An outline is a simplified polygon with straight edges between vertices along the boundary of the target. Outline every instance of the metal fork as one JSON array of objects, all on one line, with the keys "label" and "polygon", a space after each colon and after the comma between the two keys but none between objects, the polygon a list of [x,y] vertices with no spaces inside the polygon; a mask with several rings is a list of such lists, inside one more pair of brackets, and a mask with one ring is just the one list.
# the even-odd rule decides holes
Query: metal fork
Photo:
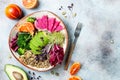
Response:
[{"label": "metal fork", "polygon": [[65,62],[65,66],[64,69],[67,70],[71,59],[72,57],[73,51],[75,47],[77,40],[80,34],[82,28],[82,24],[79,22],[77,25],[76,30],[75,28],[74,36],[75,38],[72,44],[71,45],[70,50],[67,57]]}]

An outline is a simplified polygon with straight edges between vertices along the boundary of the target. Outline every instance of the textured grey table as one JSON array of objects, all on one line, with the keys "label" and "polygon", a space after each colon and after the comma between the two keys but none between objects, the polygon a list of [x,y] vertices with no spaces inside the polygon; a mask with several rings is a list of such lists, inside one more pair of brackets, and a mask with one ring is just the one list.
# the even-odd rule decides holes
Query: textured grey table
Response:
[{"label": "textured grey table", "polygon": [[[73,35],[76,25],[79,21],[83,23],[84,27],[83,28],[75,49],[73,54],[71,63],[75,61],[77,61],[81,63],[82,64],[82,68],[81,69],[77,75],[82,77],[83,79],[84,80],[120,80],[120,36],[119,38],[120,32],[120,0],[40,0],[40,5],[35,9],[30,10],[26,9],[22,6],[21,0],[0,0],[0,80],[9,80],[5,73],[4,72],[4,65],[7,64],[13,64],[19,66],[25,70],[27,72],[30,70],[28,69],[22,65],[12,56],[12,58],[9,58],[11,54],[11,53],[8,46],[8,38],[10,31],[15,24],[16,24],[17,20],[11,20],[6,17],[4,13],[4,10],[7,5],[11,3],[15,3],[19,5],[22,9],[25,15],[29,14],[36,11],[43,10],[48,10],[53,12],[57,14],[64,22],[67,26],[71,38],[73,39],[74,37]],[[46,72],[36,72],[34,71],[36,74],[41,76],[43,80],[67,80],[70,76],[68,71],[64,71],[63,66],[63,65],[54,68],[53,71],[59,72],[59,76],[56,76],[51,74],[51,70]],[[77,12],[77,16],[73,18],[72,13],[68,10],[67,6],[71,4],[72,3],[74,3],[73,13]],[[65,18],[62,14],[63,10],[67,12],[67,18]],[[60,6],[63,6],[63,9],[61,11],[59,10]]]}]

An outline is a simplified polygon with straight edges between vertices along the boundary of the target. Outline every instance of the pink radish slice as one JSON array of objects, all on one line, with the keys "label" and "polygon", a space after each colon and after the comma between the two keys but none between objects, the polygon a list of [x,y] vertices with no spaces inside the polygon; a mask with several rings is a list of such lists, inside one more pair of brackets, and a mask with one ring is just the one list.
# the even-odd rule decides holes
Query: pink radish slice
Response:
[{"label": "pink radish slice", "polygon": [[60,22],[56,20],[54,25],[52,29],[52,32],[55,31],[55,30],[58,26],[60,23]]},{"label": "pink radish slice", "polygon": [[55,31],[57,32],[62,30],[64,28],[60,25],[56,27]]},{"label": "pink radish slice", "polygon": [[39,30],[41,29],[45,29],[43,22],[42,24],[42,20],[43,19],[39,18],[35,21],[35,28]]},{"label": "pink radish slice", "polygon": [[48,18],[48,23],[49,21],[47,29],[51,32],[52,32],[52,29],[55,23],[55,18],[50,18],[49,20]]},{"label": "pink radish slice", "polygon": [[47,29],[48,23],[48,16],[46,15],[42,17],[42,23],[45,29]]},{"label": "pink radish slice", "polygon": [[36,29],[40,30],[41,28],[42,30],[42,24],[40,24],[40,19],[37,19],[34,24]]}]

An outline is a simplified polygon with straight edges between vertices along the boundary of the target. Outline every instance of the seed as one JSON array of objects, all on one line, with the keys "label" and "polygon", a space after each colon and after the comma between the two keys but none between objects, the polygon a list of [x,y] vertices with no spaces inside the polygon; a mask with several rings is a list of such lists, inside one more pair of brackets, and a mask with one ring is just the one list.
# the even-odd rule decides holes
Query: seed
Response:
[{"label": "seed", "polygon": [[31,74],[31,71],[28,71],[29,74]]},{"label": "seed", "polygon": [[57,72],[54,74],[57,76],[59,76],[59,73]]},{"label": "seed", "polygon": [[66,18],[67,18],[67,16],[63,16]]},{"label": "seed", "polygon": [[50,71],[52,72],[50,73],[54,75],[54,71]]},{"label": "seed", "polygon": [[36,78],[39,80],[39,77]]},{"label": "seed", "polygon": [[71,2],[71,6],[74,6],[73,2],[72,4]]},{"label": "seed", "polygon": [[33,77],[31,77],[31,80],[33,80]]},{"label": "seed", "polygon": [[23,75],[18,72],[15,72],[14,70],[13,75],[16,80],[23,80]]},{"label": "seed", "polygon": [[35,75],[34,71],[33,74],[34,75]]},{"label": "seed", "polygon": [[61,10],[61,8],[58,9]]},{"label": "seed", "polygon": [[114,44],[114,40],[111,40],[110,43],[113,44]]},{"label": "seed", "polygon": [[73,13],[73,17],[76,17],[77,13]]},{"label": "seed", "polygon": [[63,6],[62,6],[58,9],[61,10],[63,9]]},{"label": "seed", "polygon": [[40,78],[41,78],[41,76],[37,76]]},{"label": "seed", "polygon": [[62,15],[66,15],[66,12],[64,11],[63,10]]}]

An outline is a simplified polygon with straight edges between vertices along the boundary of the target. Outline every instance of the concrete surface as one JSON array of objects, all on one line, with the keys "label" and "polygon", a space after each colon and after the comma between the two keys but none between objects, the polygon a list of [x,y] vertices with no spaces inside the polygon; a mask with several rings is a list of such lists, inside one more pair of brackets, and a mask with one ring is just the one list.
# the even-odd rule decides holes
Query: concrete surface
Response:
[{"label": "concrete surface", "polygon": [[[36,11],[44,10],[48,10],[53,12],[57,14],[64,22],[67,26],[71,38],[74,39],[74,36],[73,36],[75,28],[78,22],[80,22],[84,25],[80,36],[73,54],[71,64],[76,61],[81,63],[82,67],[80,71],[79,71],[77,75],[82,77],[83,79],[84,80],[120,80],[120,36],[119,38],[120,32],[120,0],[42,0],[38,1],[40,2],[39,6],[35,9],[25,9],[22,4],[21,0],[0,0],[0,80],[9,80],[7,76],[4,71],[4,65],[7,64],[13,64],[18,66],[22,68],[28,73],[29,69],[28,69],[19,63],[12,55],[9,49],[8,44],[8,38],[10,31],[14,25],[15,25],[18,20],[11,20],[6,17],[4,11],[6,6],[11,3],[14,3],[20,6],[24,13],[24,15],[26,15]],[[38,77],[38,75],[39,75],[43,78],[39,80],[67,80],[70,76],[69,71],[65,71],[63,68],[64,63],[60,66],[58,66],[51,70],[46,72],[38,72],[34,71]],[[74,3],[74,7],[71,13],[67,7],[72,3]],[[59,73],[59,76],[52,75],[50,71],[54,71]],[[65,11],[67,12],[66,16],[68,17],[66,19],[61,13]],[[72,13],[77,13],[76,17],[72,18]],[[64,6],[62,10],[59,10],[60,6]],[[9,57],[12,56],[12,58]],[[34,72],[31,70],[30,70],[30,71]]]}]

